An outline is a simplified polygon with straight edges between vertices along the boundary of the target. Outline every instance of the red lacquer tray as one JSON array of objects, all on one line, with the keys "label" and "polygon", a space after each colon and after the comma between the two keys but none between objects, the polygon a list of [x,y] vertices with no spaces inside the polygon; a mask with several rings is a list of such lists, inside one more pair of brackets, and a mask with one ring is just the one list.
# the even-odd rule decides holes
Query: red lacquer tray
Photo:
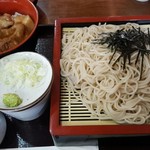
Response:
[{"label": "red lacquer tray", "polygon": [[[51,97],[50,118],[50,131],[53,136],[64,136],[85,135],[93,135],[97,136],[98,135],[102,136],[123,135],[146,135],[150,134],[150,125],[119,125],[112,122],[102,123],[101,121],[100,123],[96,120],[91,120],[84,116],[84,114],[79,116],[78,119],[73,119],[77,117],[75,116],[74,115],[72,120],[66,115],[69,108],[68,108],[63,105],[64,101],[62,101],[63,94],[61,88],[60,64],[61,44],[62,35],[64,31],[63,29],[66,28],[82,27],[87,26],[94,24],[98,24],[99,22],[106,23],[120,24],[130,22],[135,22],[141,24],[150,24],[150,16],[119,16],[115,17],[105,17],[99,18],[101,17],[91,18],[62,18],[55,21],[54,47],[53,54],[53,64],[54,76],[54,80],[51,92]],[[85,108],[81,106],[77,106],[81,104],[75,104],[75,108],[77,108],[80,112],[82,111],[87,113]],[[68,92],[64,91],[65,95]]]}]

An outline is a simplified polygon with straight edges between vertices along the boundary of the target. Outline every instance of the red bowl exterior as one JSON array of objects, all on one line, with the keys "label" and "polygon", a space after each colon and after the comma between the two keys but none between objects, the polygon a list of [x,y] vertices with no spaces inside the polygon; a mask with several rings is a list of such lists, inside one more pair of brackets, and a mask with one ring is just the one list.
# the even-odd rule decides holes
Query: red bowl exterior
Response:
[{"label": "red bowl exterior", "polygon": [[35,25],[34,28],[28,37],[25,39],[19,44],[17,46],[2,52],[0,52],[0,56],[5,54],[11,52],[16,49],[28,40],[33,34],[37,27],[38,23],[38,12],[36,8],[32,2],[28,0],[0,0],[0,13],[1,15],[5,13],[8,13],[13,15],[16,12],[26,15],[29,15],[33,20]]}]

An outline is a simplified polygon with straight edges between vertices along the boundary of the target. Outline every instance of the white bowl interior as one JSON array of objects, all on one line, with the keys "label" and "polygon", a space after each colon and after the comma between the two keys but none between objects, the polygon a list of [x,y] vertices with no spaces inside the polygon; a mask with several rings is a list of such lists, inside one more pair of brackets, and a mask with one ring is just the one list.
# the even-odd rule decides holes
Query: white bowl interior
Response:
[{"label": "white bowl interior", "polygon": [[[43,74],[41,74],[42,78],[41,78],[40,82],[34,84],[36,85],[32,86],[27,82],[25,82],[21,79],[14,77],[13,82],[10,84],[6,85],[7,78],[4,78],[7,76],[9,76],[8,79],[11,75],[11,72],[5,72],[3,72],[3,75],[4,77],[1,76],[0,77],[0,100],[1,98],[0,105],[0,109],[13,109],[6,106],[5,105],[2,100],[3,96],[3,94],[10,93],[14,93],[18,95],[23,101],[17,108],[23,107],[28,105],[32,103],[42,96],[49,87],[51,83],[52,79],[52,68],[50,62],[43,56],[37,53],[33,52],[20,52],[12,54],[11,54],[0,59],[0,73],[2,73],[3,70],[1,70],[1,68],[5,67],[8,63],[9,62],[13,63],[14,61],[26,59],[28,60],[32,60],[33,62],[37,62],[43,67],[40,67],[41,71],[39,71]],[[30,71],[32,68],[30,69],[30,65],[29,68]],[[12,75],[15,76],[15,75],[16,74]],[[9,69],[12,70],[14,69]],[[14,70],[15,72],[15,69]],[[17,72],[17,69],[16,70]]]}]

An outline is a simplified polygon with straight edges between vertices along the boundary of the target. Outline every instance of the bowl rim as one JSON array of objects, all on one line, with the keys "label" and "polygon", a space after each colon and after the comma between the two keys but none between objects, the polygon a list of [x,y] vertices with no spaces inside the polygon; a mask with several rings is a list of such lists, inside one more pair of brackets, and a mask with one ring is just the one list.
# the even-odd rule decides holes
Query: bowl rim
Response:
[{"label": "bowl rim", "polygon": [[19,106],[18,110],[16,106],[15,108],[17,109],[12,109],[10,110],[11,109],[8,110],[9,109],[5,110],[3,111],[7,111],[7,110],[11,112],[15,113],[16,112],[20,112],[24,111],[33,107],[39,103],[43,101],[44,101],[44,99],[47,95],[48,93],[49,95],[50,91],[51,83],[47,89],[44,94],[35,101],[27,105],[20,107]]},{"label": "bowl rim", "polygon": [[[28,41],[28,38],[29,40],[34,33],[37,28],[39,20],[39,15],[38,11],[36,7],[30,0],[26,0],[26,4],[27,2],[33,9],[35,13],[36,17],[36,19],[34,21],[34,27],[30,34],[18,44],[16,46],[11,48],[4,51],[0,51],[0,57],[10,53],[16,50],[18,49],[16,48],[18,48],[26,42]],[[4,0],[0,1],[1,2],[3,2],[6,3],[10,1],[2,1]],[[16,0],[13,0],[12,3],[16,3]]]},{"label": "bowl rim", "polygon": [[[47,58],[43,55],[39,53],[35,52],[27,51],[21,51],[23,52],[18,52],[10,54],[6,56],[4,57],[6,57],[17,54],[30,53],[37,55],[44,58],[49,64],[52,74],[51,75],[50,82],[48,86],[42,95],[40,95],[36,100],[35,98],[32,102],[25,105],[18,107],[20,106],[14,107],[8,107],[4,108],[0,106],[0,111],[14,111],[12,112],[22,111],[31,107],[35,105],[41,101],[42,101],[45,96],[50,92],[54,77],[53,73],[53,69],[51,63],[48,59],[49,58]],[[3,56],[1,59],[4,58]]]}]

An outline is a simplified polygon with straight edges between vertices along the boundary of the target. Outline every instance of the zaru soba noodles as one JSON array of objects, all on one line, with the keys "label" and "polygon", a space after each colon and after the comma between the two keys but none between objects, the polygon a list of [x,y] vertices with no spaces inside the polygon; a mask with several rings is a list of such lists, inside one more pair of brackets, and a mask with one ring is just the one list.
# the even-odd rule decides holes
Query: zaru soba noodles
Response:
[{"label": "zaru soba noodles", "polygon": [[[62,50],[60,62],[62,79],[64,83],[67,81],[67,87],[65,84],[65,87],[72,91],[78,102],[79,98],[82,102],[88,109],[91,113],[92,117],[103,120],[111,119],[118,123],[139,124],[150,123],[150,56],[145,54],[144,58],[142,78],[140,78],[140,69],[142,58],[140,57],[137,64],[135,66],[135,59],[137,58],[138,52],[136,52],[131,55],[130,64],[126,63],[126,68],[122,69],[123,64],[123,60],[121,59],[113,65],[113,64],[120,54],[116,53],[110,63],[110,59],[112,56],[112,51],[104,44],[93,44],[92,40],[99,38],[99,35],[104,36],[106,35],[102,33],[116,32],[118,29],[125,28],[125,30],[133,27],[138,29],[139,25],[138,24],[128,23],[124,25],[115,25],[107,24],[91,25],[90,27],[78,28],[70,35],[64,34],[62,40]],[[140,27],[143,30],[148,31],[144,27]]]}]

